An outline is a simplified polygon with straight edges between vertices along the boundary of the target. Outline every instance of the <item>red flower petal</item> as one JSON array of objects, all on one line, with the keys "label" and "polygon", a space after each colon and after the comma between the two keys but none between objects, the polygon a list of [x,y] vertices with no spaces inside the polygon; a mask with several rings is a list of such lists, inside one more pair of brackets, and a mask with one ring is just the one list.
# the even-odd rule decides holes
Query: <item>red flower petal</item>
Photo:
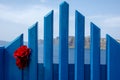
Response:
[{"label": "red flower petal", "polygon": [[16,65],[21,69],[25,68],[28,64],[29,60],[30,50],[31,49],[27,48],[28,47],[24,45],[20,47],[14,52],[14,57],[16,60]]}]

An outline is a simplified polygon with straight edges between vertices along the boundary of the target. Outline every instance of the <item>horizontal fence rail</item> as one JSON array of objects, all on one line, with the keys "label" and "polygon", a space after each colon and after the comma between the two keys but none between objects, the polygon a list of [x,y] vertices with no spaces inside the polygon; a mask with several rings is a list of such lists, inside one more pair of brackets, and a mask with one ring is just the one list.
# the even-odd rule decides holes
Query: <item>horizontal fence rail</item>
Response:
[{"label": "horizontal fence rail", "polygon": [[106,35],[106,64],[101,64],[100,61],[100,57],[101,53],[100,46],[101,30],[93,23],[90,23],[90,64],[85,64],[85,47],[84,49],[85,45],[84,46],[85,40],[85,16],[83,16],[80,12],[76,10],[75,13],[75,44],[74,63],[72,64],[69,63],[69,48],[68,44],[69,34],[69,4],[66,2],[62,2],[64,3],[60,4],[59,11],[59,59],[59,63],[53,63],[53,42],[54,16],[54,12],[53,10],[44,17],[44,58],[43,63],[38,63],[38,22],[35,23],[32,27],[28,29],[28,46],[31,50],[29,65],[24,69],[20,70],[16,65],[15,58],[14,60],[13,54],[16,49],[23,45],[24,40],[23,39],[23,34],[22,34],[7,46],[0,47],[0,80],[120,80],[120,75],[119,77],[120,69],[120,43],[119,43],[109,35]]}]

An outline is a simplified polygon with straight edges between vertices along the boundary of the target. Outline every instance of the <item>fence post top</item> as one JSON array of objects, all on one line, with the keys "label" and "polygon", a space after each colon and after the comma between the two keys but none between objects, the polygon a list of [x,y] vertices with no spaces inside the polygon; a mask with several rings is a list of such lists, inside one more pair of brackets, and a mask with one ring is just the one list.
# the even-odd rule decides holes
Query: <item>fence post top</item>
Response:
[{"label": "fence post top", "polygon": [[23,35],[24,37],[23,33],[20,35],[15,39],[7,45],[4,47],[6,48],[13,44],[13,42],[14,42],[19,39],[23,39]]},{"label": "fence post top", "polygon": [[69,4],[65,1],[61,3],[60,6],[64,5],[68,6]]},{"label": "fence post top", "polygon": [[100,31],[100,28],[92,22],[90,22],[91,27],[90,25],[91,29],[96,29]]},{"label": "fence post top", "polygon": [[48,16],[53,14],[54,12],[54,10],[52,10],[44,16],[44,18],[48,17]]},{"label": "fence post top", "polygon": [[78,15],[79,15],[84,18],[85,16],[82,14],[77,10],[75,10],[75,14]]},{"label": "fence post top", "polygon": [[38,26],[38,22],[37,22],[31,26],[28,30],[32,30],[33,28],[37,28]]}]

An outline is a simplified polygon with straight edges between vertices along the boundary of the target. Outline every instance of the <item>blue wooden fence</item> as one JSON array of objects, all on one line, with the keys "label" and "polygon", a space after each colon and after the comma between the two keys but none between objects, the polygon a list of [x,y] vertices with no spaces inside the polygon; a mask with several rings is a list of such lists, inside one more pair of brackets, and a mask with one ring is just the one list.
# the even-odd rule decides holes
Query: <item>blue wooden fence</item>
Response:
[{"label": "blue wooden fence", "polygon": [[90,76],[91,74],[91,80],[101,80],[100,77],[100,30],[95,24],[91,23],[91,34],[90,38],[91,36],[90,41],[91,39],[90,44],[90,49],[91,59],[90,63],[91,61],[90,67],[91,71]]},{"label": "blue wooden fence", "polygon": [[68,3],[64,2],[60,5],[60,9],[59,12],[60,10],[59,19],[60,17],[59,22],[59,80],[68,80],[68,28],[69,22],[68,24],[69,20],[68,22],[69,18],[69,7]]},{"label": "blue wooden fence", "polygon": [[30,56],[30,63],[28,67],[27,67],[23,70],[18,69],[18,68],[15,63],[15,59],[13,58],[13,54],[16,49],[22,45],[23,45],[23,34],[22,34],[12,42],[8,45],[3,47],[0,47],[0,80],[120,80],[120,75],[119,77],[120,71],[120,45],[118,42],[108,35],[106,37],[106,55],[107,53],[106,60],[107,64],[100,64],[100,29],[93,23],[90,24],[91,31],[90,32],[91,36],[90,41],[90,55],[91,61],[90,59],[90,64],[85,64],[84,61],[84,44],[85,22],[85,18],[80,12],[76,10],[75,13],[75,59],[74,64],[69,64],[68,61],[68,54],[69,56],[68,47],[68,40],[69,20],[69,5],[67,2],[63,2],[60,6],[59,23],[59,50],[59,64],[57,64],[53,63],[53,18],[54,12],[53,10],[44,17],[44,62],[42,63],[38,63],[38,22],[33,25],[28,31],[28,46],[31,50],[32,52]]},{"label": "blue wooden fence", "polygon": [[75,75],[75,80],[84,80],[84,34],[85,30],[84,32],[85,21],[85,17],[77,11],[75,13],[75,72],[74,77]]},{"label": "blue wooden fence", "polygon": [[52,10],[49,14],[44,17],[44,76],[45,74],[44,80],[53,80],[53,12]]}]

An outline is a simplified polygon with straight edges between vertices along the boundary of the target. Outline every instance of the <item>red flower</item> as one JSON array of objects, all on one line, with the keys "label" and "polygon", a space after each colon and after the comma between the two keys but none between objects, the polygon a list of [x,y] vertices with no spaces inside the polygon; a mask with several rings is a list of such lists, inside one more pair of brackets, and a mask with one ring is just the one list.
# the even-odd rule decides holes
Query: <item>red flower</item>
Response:
[{"label": "red flower", "polygon": [[30,50],[31,49],[27,48],[28,47],[24,45],[20,47],[14,52],[14,57],[16,60],[16,65],[21,69],[23,69],[28,65],[29,61]]}]

